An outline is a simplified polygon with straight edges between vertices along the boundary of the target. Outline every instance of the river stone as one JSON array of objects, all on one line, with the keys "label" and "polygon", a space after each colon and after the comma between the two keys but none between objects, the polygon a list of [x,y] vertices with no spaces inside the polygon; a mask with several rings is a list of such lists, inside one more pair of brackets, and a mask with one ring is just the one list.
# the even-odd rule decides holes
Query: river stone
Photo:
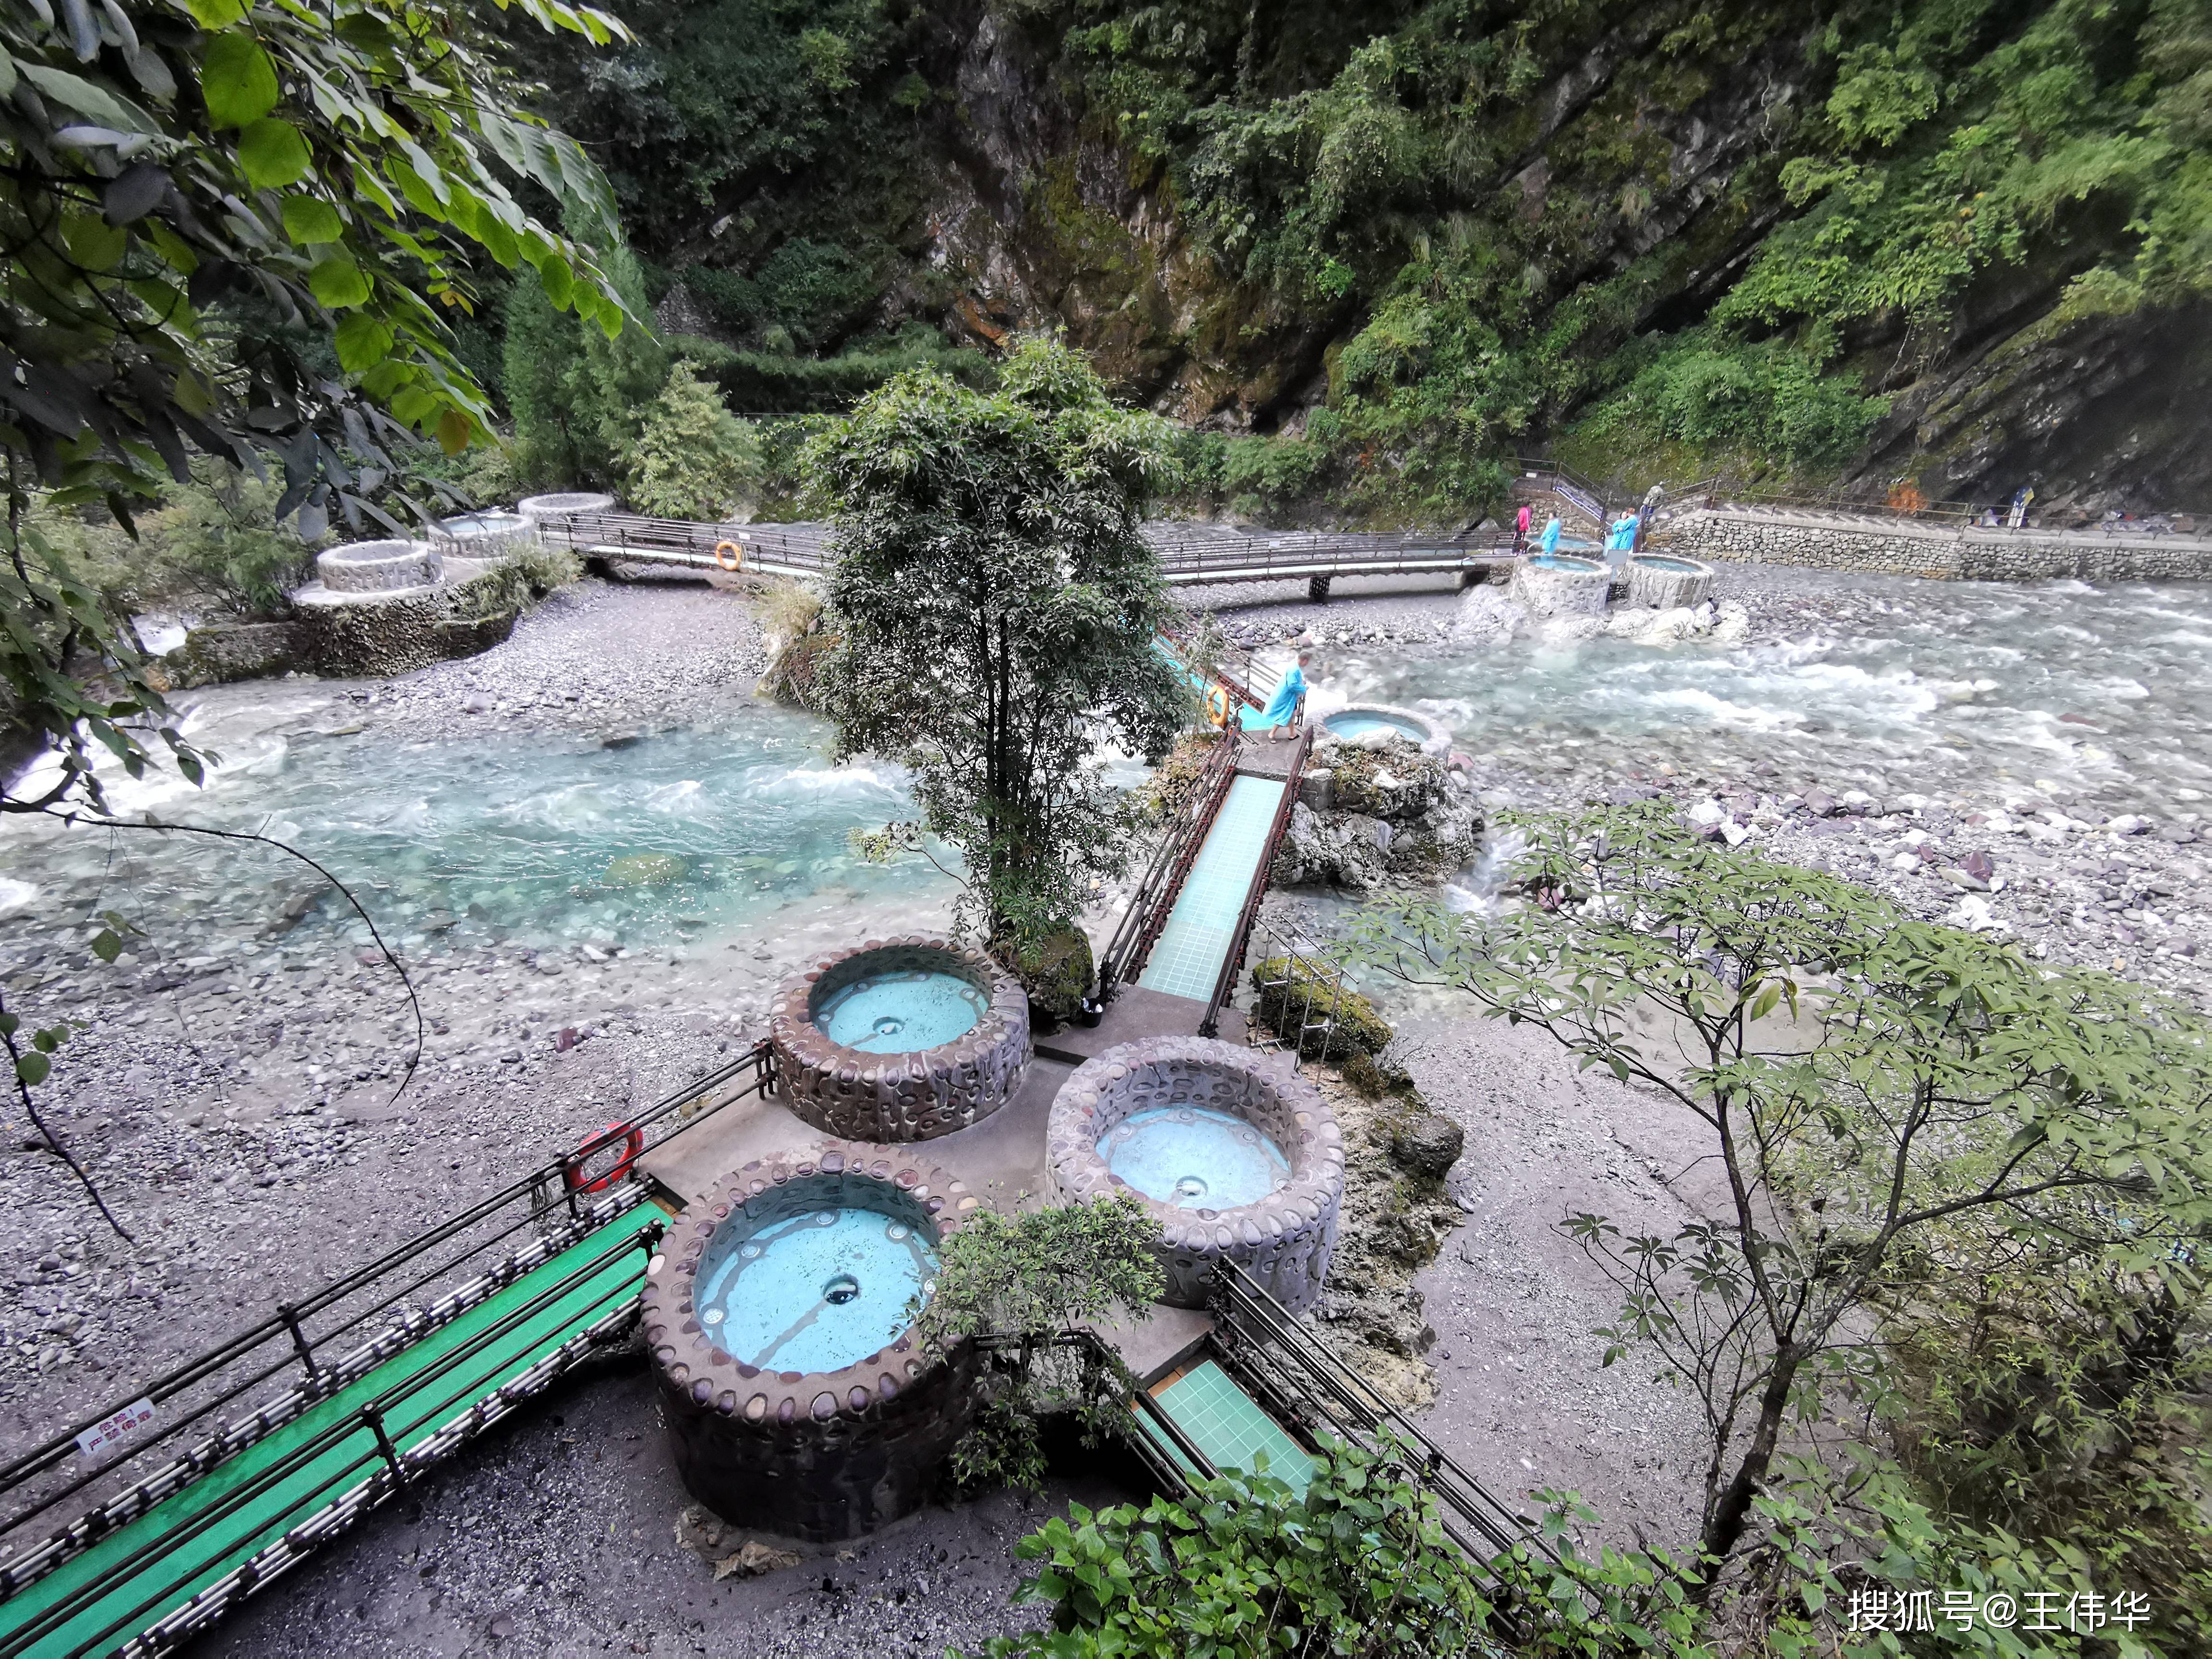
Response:
[{"label": "river stone", "polygon": [[1390,1145],[1391,1156],[1401,1164],[1415,1174],[1440,1178],[1446,1175],[1462,1153],[1465,1133],[1456,1121],[1438,1113],[1421,1114],[1393,1130]]},{"label": "river stone", "polygon": [[671,884],[683,879],[688,872],[688,863],[678,856],[664,854],[648,854],[617,858],[610,863],[604,879],[608,886],[628,887]]}]

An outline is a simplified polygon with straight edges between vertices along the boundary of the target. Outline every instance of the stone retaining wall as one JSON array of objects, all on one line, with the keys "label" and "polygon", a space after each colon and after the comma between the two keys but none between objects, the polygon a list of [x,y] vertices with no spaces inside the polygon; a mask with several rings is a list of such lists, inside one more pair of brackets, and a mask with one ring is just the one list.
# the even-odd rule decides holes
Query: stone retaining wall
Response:
[{"label": "stone retaining wall", "polygon": [[[1086,1201],[1124,1192],[1139,1199],[1164,1230],[1160,1260],[1168,1284],[1162,1299],[1170,1305],[1202,1309],[1220,1260],[1234,1260],[1294,1313],[1311,1307],[1319,1296],[1337,1238],[1345,1177],[1342,1136],[1327,1100],[1283,1058],[1205,1037],[1168,1037],[1116,1045],[1079,1066],[1056,1095],[1048,1119],[1048,1158],[1055,1189],[1068,1201]],[[1256,1203],[1224,1210],[1187,1209],[1135,1192],[1111,1173],[1096,1150],[1098,1139],[1140,1110],[1182,1103],[1243,1116],[1273,1139],[1291,1161],[1288,1186]]]},{"label": "stone retaining wall", "polygon": [[1911,522],[1836,520],[1803,514],[1711,509],[1690,512],[1669,521],[1662,537],[1666,551],[1705,560],[1784,564],[1947,579],[2009,580],[2059,578],[2099,580],[2212,579],[2212,540],[2186,537],[1958,528]]},{"label": "stone retaining wall", "polygon": [[720,1180],[677,1222],[648,1267],[640,1314],[678,1472],[689,1491],[731,1523],[823,1543],[856,1537],[918,1509],[931,1495],[945,1459],[967,1425],[977,1362],[964,1341],[949,1356],[932,1353],[912,1331],[841,1370],[811,1373],[762,1370],[717,1346],[695,1316],[695,1276],[713,1237],[727,1225],[748,1235],[803,1209],[850,1206],[877,1210],[930,1230],[940,1247],[979,1208],[979,1200],[948,1174],[890,1148],[832,1142],[818,1149],[749,1164]]},{"label": "stone retaining wall", "polygon": [[[1033,1054],[1028,998],[1019,983],[990,958],[939,938],[915,936],[872,941],[827,956],[781,986],[770,1009],[770,1035],[777,1055],[779,1087],[793,1114],[817,1128],[856,1139],[889,1143],[923,1140],[970,1127],[996,1111],[1018,1088]],[[920,1051],[871,1053],[837,1044],[814,1021],[822,1000],[866,973],[915,969],[956,972],[990,996],[990,1007],[975,1026],[951,1042]]]}]

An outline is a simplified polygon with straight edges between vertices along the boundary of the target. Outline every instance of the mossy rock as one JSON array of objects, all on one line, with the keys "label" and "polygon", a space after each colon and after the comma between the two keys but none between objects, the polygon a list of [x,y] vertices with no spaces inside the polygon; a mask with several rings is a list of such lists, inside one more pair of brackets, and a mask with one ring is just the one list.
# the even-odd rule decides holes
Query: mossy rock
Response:
[{"label": "mossy rock", "polygon": [[1014,974],[1028,993],[1033,1011],[1060,1021],[1073,1020],[1090,992],[1097,975],[1091,942],[1081,928],[1071,922],[1063,924],[1019,948],[995,943],[991,953]]},{"label": "mossy rock", "polygon": [[1330,759],[1334,810],[1403,823],[1420,817],[1444,799],[1449,784],[1444,763],[1423,754],[1410,740],[1394,739],[1377,748],[1340,746]]},{"label": "mossy rock", "polygon": [[[1373,1056],[1391,1042],[1392,1030],[1371,1001],[1358,993],[1334,986],[1304,965],[1279,957],[1263,959],[1252,969],[1252,983],[1256,994],[1249,1016],[1284,1041],[1297,1040],[1302,1058],[1341,1062],[1357,1055]],[[1300,1032],[1304,1024],[1334,1019],[1327,1032]]]}]

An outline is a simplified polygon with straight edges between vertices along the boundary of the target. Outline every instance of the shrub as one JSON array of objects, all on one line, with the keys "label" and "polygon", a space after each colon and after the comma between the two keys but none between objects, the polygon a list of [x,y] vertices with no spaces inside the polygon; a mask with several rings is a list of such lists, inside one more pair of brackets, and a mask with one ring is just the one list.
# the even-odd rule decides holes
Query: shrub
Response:
[{"label": "shrub", "polygon": [[732,416],[714,389],[700,381],[687,362],[675,363],[659,395],[644,412],[635,437],[621,449],[626,494],[630,504],[645,514],[662,518],[714,521],[734,518],[745,510],[760,483],[763,471],[758,442],[750,427]]}]

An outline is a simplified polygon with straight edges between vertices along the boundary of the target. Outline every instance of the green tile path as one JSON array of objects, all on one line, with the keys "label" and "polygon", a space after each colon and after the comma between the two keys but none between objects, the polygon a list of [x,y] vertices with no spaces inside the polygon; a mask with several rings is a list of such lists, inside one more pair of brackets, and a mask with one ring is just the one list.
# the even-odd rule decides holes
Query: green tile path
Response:
[{"label": "green tile path", "polygon": [[[1258,1454],[1266,1454],[1267,1474],[1301,1491],[1311,1478],[1316,1462],[1214,1362],[1208,1359],[1155,1393],[1153,1399],[1217,1470],[1257,1472]],[[1148,1419],[1139,1415],[1146,1430],[1187,1472],[1192,1468],[1188,1459]]]},{"label": "green tile path", "polygon": [[[199,1480],[0,1605],[0,1659],[106,1654],[374,1473],[380,1462],[372,1431],[343,1422],[365,1403],[386,1396],[386,1431],[404,1452],[612,1310],[642,1277],[644,1252],[623,1243],[664,1214],[653,1204],[640,1204]],[[114,1583],[94,1589],[94,1582],[143,1550],[147,1558]],[[556,1296],[548,1295],[571,1276],[577,1280]],[[49,1615],[66,1602],[70,1609],[58,1620]]]},{"label": "green tile path", "polygon": [[1183,884],[1165,927],[1137,981],[1146,989],[1204,1001],[1211,999],[1252,879],[1262,855],[1287,782],[1283,780],[1239,775],[1235,777]]}]

